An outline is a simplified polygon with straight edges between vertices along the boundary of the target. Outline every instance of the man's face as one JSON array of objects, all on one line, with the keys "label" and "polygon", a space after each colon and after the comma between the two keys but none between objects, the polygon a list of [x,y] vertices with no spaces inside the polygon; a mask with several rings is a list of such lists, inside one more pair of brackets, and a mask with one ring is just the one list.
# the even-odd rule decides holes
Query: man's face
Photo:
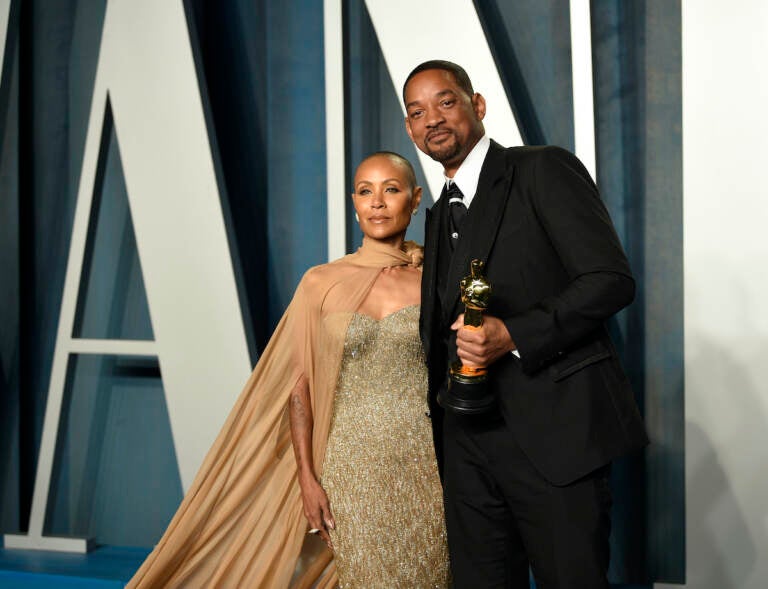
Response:
[{"label": "man's face", "polygon": [[452,176],[484,133],[483,120],[485,113],[485,101],[479,93],[470,96],[458,86],[450,72],[436,69],[419,72],[408,83],[405,90],[406,115],[405,122],[408,134],[419,149],[442,164],[447,175]]}]

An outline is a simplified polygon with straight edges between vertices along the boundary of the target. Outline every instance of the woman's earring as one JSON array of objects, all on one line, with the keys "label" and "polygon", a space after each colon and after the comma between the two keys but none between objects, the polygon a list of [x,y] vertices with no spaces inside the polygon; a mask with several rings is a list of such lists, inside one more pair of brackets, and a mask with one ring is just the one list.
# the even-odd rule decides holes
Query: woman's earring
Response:
[{"label": "woman's earring", "polygon": [[412,211],[412,215],[415,216],[417,214],[418,210],[419,209],[415,209]]},{"label": "woman's earring", "polygon": [[357,212],[355,212],[355,216],[356,222],[360,223],[359,222],[359,217]]}]

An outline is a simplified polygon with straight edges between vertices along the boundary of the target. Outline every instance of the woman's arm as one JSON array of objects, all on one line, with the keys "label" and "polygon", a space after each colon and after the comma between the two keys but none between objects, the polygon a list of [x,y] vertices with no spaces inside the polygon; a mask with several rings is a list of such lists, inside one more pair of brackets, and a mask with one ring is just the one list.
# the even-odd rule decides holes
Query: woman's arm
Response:
[{"label": "woman's arm", "polygon": [[314,469],[312,447],[313,418],[307,380],[303,375],[299,380],[291,393],[289,410],[292,441],[297,464],[299,482],[301,490],[304,509],[304,513],[312,529],[316,530],[327,545],[331,548],[331,542],[327,529],[335,529],[335,524],[326,493],[317,480]]}]

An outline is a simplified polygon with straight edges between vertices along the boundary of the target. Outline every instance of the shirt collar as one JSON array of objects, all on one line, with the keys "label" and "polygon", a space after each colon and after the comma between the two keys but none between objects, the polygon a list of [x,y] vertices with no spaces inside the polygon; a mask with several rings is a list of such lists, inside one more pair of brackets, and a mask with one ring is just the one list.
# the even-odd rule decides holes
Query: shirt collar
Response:
[{"label": "shirt collar", "polygon": [[451,182],[455,182],[464,196],[463,200],[466,207],[469,208],[477,189],[481,168],[490,147],[490,138],[485,134],[477,143],[469,153],[456,172],[453,178],[445,177],[446,183],[446,187],[450,187]]}]

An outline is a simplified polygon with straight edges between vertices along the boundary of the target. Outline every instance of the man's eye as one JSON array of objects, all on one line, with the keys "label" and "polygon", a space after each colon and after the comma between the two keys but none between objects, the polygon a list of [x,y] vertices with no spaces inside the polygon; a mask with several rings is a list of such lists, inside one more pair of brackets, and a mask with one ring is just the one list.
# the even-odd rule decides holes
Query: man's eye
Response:
[{"label": "man's eye", "polygon": [[451,107],[454,103],[456,101],[452,100],[445,100],[442,102],[442,106],[447,107]]},{"label": "man's eye", "polygon": [[419,118],[423,113],[423,111],[421,110],[415,110],[417,111],[412,111],[410,115],[411,118]]}]

